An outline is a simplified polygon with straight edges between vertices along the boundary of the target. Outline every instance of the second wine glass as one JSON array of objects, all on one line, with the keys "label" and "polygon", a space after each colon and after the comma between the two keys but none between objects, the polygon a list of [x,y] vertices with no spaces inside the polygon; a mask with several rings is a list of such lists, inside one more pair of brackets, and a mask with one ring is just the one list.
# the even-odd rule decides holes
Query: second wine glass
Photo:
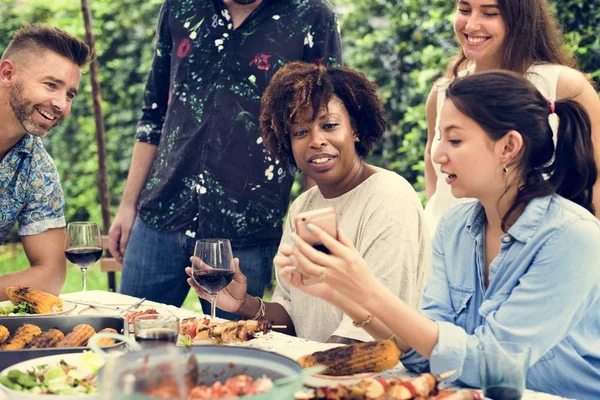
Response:
[{"label": "second wine glass", "polygon": [[218,292],[227,286],[233,280],[235,272],[230,241],[226,239],[205,239],[196,241],[194,252],[195,262],[192,263],[192,267],[193,279],[199,286],[210,294],[211,298],[211,319],[215,320],[216,314],[216,310],[217,296]]},{"label": "second wine glass", "polygon": [[73,222],[68,224],[67,229],[67,240],[65,254],[68,260],[72,263],[78,265],[82,273],[82,291],[86,292],[86,278],[87,268],[98,260],[102,255],[102,245],[99,227],[96,223],[84,222]]}]

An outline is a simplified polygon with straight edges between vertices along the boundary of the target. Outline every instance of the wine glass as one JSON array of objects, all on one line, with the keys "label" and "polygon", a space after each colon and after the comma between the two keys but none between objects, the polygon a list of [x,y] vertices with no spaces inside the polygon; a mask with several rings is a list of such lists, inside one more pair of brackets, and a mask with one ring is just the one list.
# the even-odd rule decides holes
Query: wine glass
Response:
[{"label": "wine glass", "polygon": [[227,286],[233,279],[235,273],[234,270],[233,256],[229,239],[204,239],[196,241],[194,252],[195,262],[192,263],[192,275],[194,280],[199,286],[210,294],[211,300],[211,319],[215,320],[216,314],[216,305],[218,292]]},{"label": "wine glass", "polygon": [[79,266],[82,273],[82,291],[86,292],[86,280],[87,268],[92,264],[99,260],[102,255],[103,250],[102,245],[99,227],[96,223],[84,222],[72,222],[67,225],[67,240],[65,254],[67,258],[70,262]]}]

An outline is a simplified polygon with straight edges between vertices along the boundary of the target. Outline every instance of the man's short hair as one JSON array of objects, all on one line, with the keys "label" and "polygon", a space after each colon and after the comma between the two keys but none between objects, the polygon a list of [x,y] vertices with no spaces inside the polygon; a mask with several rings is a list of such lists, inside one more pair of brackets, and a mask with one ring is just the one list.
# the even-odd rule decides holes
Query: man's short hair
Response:
[{"label": "man's short hair", "polygon": [[35,53],[44,50],[50,50],[70,60],[80,67],[84,66],[90,61],[91,55],[91,51],[88,45],[81,40],[69,33],[61,29],[55,27],[44,25],[31,24],[23,27],[15,33],[11,41],[2,55],[2,60],[10,58],[21,52]]}]

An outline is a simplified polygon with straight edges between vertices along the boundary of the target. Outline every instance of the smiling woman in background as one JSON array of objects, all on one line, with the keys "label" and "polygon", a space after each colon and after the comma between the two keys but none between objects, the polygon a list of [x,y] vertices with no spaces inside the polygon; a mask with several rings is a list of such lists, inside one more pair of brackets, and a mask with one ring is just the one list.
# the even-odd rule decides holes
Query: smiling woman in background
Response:
[{"label": "smiling woman in background", "polygon": [[[449,65],[445,78],[437,82],[428,96],[426,110],[428,125],[428,137],[425,152],[425,168],[426,190],[428,202],[424,211],[432,234],[442,214],[453,205],[474,199],[469,198],[457,199],[451,192],[450,187],[443,178],[439,166],[432,163],[431,158],[440,142],[439,119],[447,88],[453,78],[492,69],[503,69],[525,75],[548,100],[572,98],[583,106],[590,116],[592,128],[592,140],[596,148],[596,163],[600,161],[600,100],[595,90],[583,74],[575,69],[576,62],[565,48],[561,30],[546,0],[458,0],[454,23],[454,29],[460,48],[454,62]],[[600,210],[600,180],[594,188],[594,203],[598,214]]]},{"label": "smiling woman in background", "polygon": [[[373,275],[388,289],[416,310],[420,306],[421,294],[430,265],[430,248],[421,205],[415,191],[408,182],[396,173],[369,165],[363,159],[369,152],[373,143],[380,139],[385,129],[382,106],[376,94],[376,87],[362,74],[346,68],[331,68],[298,62],[287,65],[275,74],[262,99],[261,116],[261,135],[272,156],[284,162],[291,162],[316,182],[316,186],[307,191],[294,201],[288,213],[276,263],[291,263],[287,257],[292,251],[293,220],[298,213],[333,206],[337,215],[338,227],[345,232],[362,257],[368,261]],[[238,271],[233,283],[219,293],[218,306],[227,311],[236,313],[245,318],[265,317],[276,324],[288,325],[288,333],[296,333],[298,337],[319,341],[342,342],[371,340],[371,336],[357,326],[338,309],[315,297],[328,288],[320,283],[311,285],[306,294],[291,287],[277,276],[277,286],[271,304],[246,294],[245,277]],[[208,299],[206,292],[187,279],[199,295]]]}]

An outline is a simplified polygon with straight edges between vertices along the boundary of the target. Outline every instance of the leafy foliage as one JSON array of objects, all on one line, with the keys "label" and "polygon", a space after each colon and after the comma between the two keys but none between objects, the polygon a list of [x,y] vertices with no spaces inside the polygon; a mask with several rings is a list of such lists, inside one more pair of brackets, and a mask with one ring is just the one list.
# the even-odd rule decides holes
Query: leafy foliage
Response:
[{"label": "leafy foliage", "polygon": [[[379,85],[387,116],[388,132],[369,158],[370,162],[396,171],[413,183],[418,190],[423,189],[423,151],[426,139],[425,100],[434,80],[439,77],[456,49],[452,28],[454,2],[446,0],[419,1],[415,0],[335,0],[341,22],[345,64],[363,72]],[[124,0],[112,1],[90,0],[103,90],[103,109],[106,123],[109,178],[113,214],[119,204],[129,166],[136,122],[140,115],[145,79],[151,63],[154,32],[162,0]],[[74,105],[72,116],[48,136],[46,146],[54,158],[61,175],[67,203],[66,220],[87,219],[100,221],[99,197],[97,191],[97,160],[89,76],[86,71],[82,78],[79,97]],[[581,69],[590,74],[596,83],[600,83],[600,5],[593,1],[559,0],[554,2],[571,51],[579,57]],[[64,28],[80,37],[84,36],[80,2],[75,0],[0,0],[0,52],[4,48],[15,30],[24,23],[43,22]]]},{"label": "leafy foliage", "polygon": [[[119,204],[127,174],[134,141],[135,127],[140,116],[145,79],[151,65],[154,34],[159,11],[162,0],[123,0],[106,2],[91,0],[90,4],[96,41],[96,52],[100,68],[103,100],[102,105],[106,127],[109,180],[111,191],[111,205],[114,212]],[[87,69],[81,78],[80,93],[73,106],[71,116],[49,134],[45,142],[46,147],[54,159],[60,174],[67,204],[66,215],[67,221],[78,220],[88,220],[101,221],[97,183],[97,150],[92,106],[90,76]],[[0,0],[0,52],[4,49],[13,33],[24,23],[46,23],[60,27],[84,39],[83,20],[79,1],[69,0],[56,0],[52,2],[41,0]]]}]

